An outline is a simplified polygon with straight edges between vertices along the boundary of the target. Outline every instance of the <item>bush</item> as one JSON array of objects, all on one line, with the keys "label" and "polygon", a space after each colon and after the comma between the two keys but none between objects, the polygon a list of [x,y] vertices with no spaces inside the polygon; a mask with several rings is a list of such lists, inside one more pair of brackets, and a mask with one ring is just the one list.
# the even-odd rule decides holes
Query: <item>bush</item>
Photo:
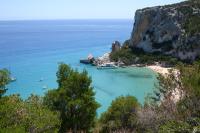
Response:
[{"label": "bush", "polygon": [[19,95],[11,95],[13,96],[8,96],[0,98],[0,132],[10,133],[15,132],[25,133],[26,132],[47,132],[45,133],[54,132],[58,132],[60,126],[59,113],[54,111],[49,110],[46,106],[44,106],[41,98],[37,96],[31,96],[26,100],[25,101],[20,98]]},{"label": "bush", "polygon": [[137,115],[136,115],[138,107],[140,106],[136,98],[132,96],[128,96],[124,97],[122,96],[113,101],[111,105],[106,112],[101,115],[100,122],[101,128],[101,132],[105,133],[112,132],[120,132],[118,131],[132,132],[136,130],[137,122]]},{"label": "bush", "polygon": [[191,133],[192,131],[192,129],[189,124],[184,122],[171,121],[169,122],[168,122],[160,127],[159,131],[157,132],[160,133]]},{"label": "bush", "polygon": [[7,69],[3,69],[1,70],[0,71],[0,98],[4,95],[2,94],[6,94],[5,93],[7,89],[6,90],[6,85],[10,82],[11,78],[10,80],[10,73]]}]

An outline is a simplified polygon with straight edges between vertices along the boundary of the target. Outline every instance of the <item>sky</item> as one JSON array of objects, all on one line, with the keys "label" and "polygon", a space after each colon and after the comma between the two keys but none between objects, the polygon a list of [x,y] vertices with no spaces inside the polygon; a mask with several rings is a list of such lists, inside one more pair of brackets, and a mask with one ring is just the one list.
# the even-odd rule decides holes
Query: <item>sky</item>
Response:
[{"label": "sky", "polygon": [[0,0],[0,20],[30,20],[53,19],[133,19],[136,10],[139,9],[147,7],[162,5],[180,2],[184,0]]}]

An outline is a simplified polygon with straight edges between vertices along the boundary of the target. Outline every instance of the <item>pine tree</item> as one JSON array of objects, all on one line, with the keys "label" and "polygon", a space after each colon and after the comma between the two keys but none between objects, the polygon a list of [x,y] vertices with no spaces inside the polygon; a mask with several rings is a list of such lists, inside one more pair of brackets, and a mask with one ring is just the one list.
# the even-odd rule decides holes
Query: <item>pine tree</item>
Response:
[{"label": "pine tree", "polygon": [[77,132],[81,131],[88,132],[94,125],[94,120],[96,116],[96,111],[99,106],[99,105],[95,100],[95,94],[91,85],[92,80],[91,79],[88,75],[87,71],[83,70],[84,71],[80,73],[76,70],[71,69],[68,65],[64,64],[60,64],[57,74],[58,89],[52,90],[49,91],[46,95],[44,99],[46,103],[51,109],[60,111],[61,115],[60,117],[62,121],[60,132],[64,132],[68,131]]}]

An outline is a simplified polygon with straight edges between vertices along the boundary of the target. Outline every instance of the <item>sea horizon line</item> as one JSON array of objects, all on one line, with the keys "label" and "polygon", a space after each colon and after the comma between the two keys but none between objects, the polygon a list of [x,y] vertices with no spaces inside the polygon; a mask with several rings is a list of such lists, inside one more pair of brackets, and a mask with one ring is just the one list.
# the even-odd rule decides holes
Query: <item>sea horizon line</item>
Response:
[{"label": "sea horizon line", "polygon": [[4,20],[0,20],[0,22],[13,21],[66,21],[81,20],[86,20],[84,21],[91,20],[98,20],[96,21],[100,20],[98,21],[105,20],[134,20],[130,18],[74,18],[72,19],[12,19]]}]

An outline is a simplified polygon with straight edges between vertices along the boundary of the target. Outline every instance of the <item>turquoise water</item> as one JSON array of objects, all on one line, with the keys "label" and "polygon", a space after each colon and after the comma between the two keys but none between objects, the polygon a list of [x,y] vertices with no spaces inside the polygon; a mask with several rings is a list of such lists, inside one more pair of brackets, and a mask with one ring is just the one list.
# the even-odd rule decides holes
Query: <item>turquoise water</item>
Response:
[{"label": "turquoise water", "polygon": [[[132,20],[58,20],[54,21],[0,21],[0,68],[7,68],[11,71],[13,76],[17,78],[16,82],[11,83],[8,87],[7,95],[18,93],[25,99],[32,93],[42,95],[49,89],[57,87],[56,78],[56,73],[59,61],[69,64],[74,68],[81,70],[85,68],[87,70],[93,81],[93,85],[96,93],[96,100],[102,105],[98,112],[100,113],[106,110],[112,100],[121,95],[135,95],[142,104],[147,93],[152,92],[153,87],[156,80],[155,75],[151,70],[144,68],[122,68],[114,70],[97,70],[96,67],[84,65],[79,63],[79,59],[85,57],[91,52],[94,56],[99,56],[110,51],[111,43],[116,40],[123,42],[125,40],[130,36],[132,28]],[[39,82],[40,78],[44,78],[44,82]],[[47,86],[48,89],[43,89],[43,86]]]}]

